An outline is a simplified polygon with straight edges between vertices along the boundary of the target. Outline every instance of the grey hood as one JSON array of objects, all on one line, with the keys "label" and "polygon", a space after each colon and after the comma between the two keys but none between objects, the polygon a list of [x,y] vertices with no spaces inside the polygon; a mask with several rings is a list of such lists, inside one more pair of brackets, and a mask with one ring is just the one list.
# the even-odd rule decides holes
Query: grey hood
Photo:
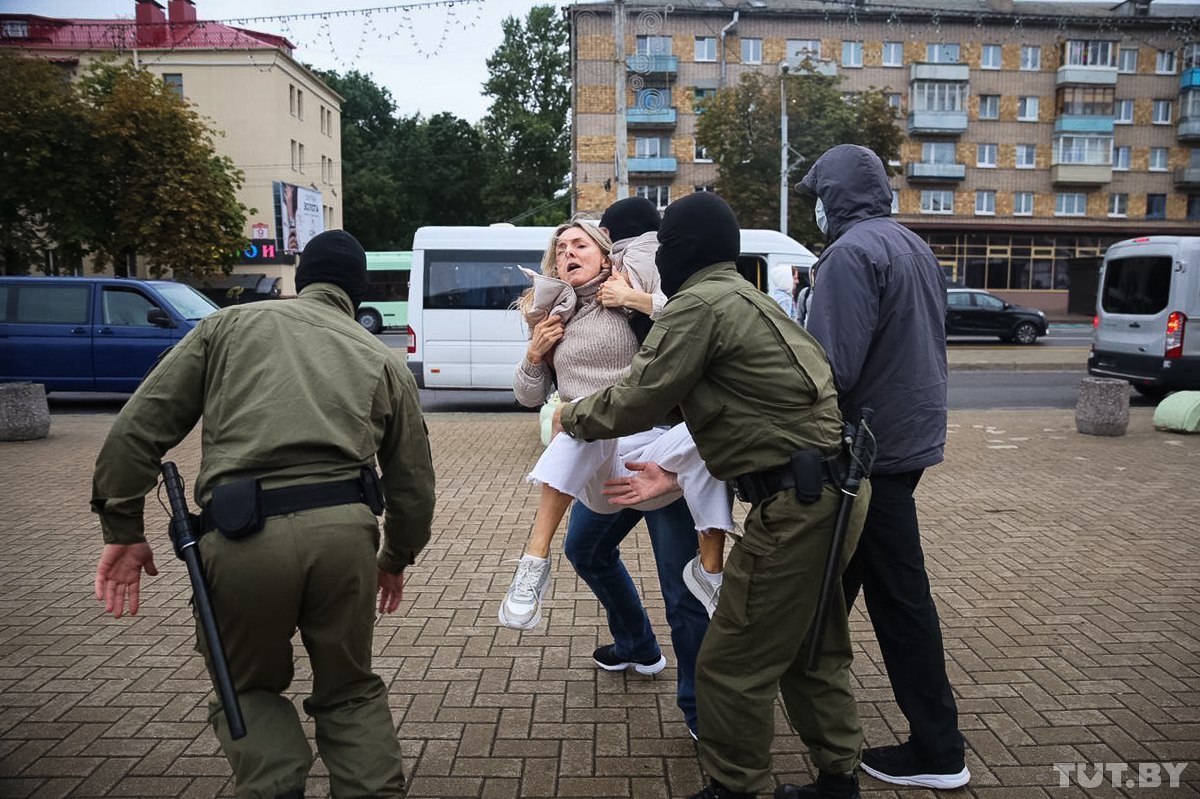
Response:
[{"label": "grey hood", "polygon": [[892,192],[884,165],[874,152],[860,145],[844,144],[831,148],[818,159],[801,182],[800,188],[818,196],[823,203],[828,222],[827,239],[834,242],[854,223],[873,218],[891,216]]}]

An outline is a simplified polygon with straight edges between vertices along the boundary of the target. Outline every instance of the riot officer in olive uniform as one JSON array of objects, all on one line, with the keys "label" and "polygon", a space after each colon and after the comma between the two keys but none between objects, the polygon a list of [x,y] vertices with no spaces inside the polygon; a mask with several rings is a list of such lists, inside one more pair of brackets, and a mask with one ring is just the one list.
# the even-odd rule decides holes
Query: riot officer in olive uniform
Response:
[{"label": "riot officer in olive uniform", "polygon": [[[401,797],[407,788],[385,683],[370,669],[376,595],[380,612],[394,612],[401,600],[404,572],[429,539],[434,502],[434,480],[428,440],[414,379],[402,360],[354,321],[367,284],[365,252],[345,231],[326,231],[308,242],[296,273],[297,300],[257,302],[224,309],[204,319],[154,368],[119,414],[96,461],[92,505],[100,517],[105,545],[96,571],[96,596],[113,615],[138,612],[140,573],[157,574],[143,527],[144,496],[154,488],[162,457],[203,418],[200,470],[194,492],[202,507],[199,550],[248,735],[233,741],[220,702],[211,701],[209,717],[234,774],[238,797],[302,797],[313,754],[292,701],[283,694],[293,678],[293,633],[298,629],[312,666],[312,693],[304,702],[335,797]],[[382,544],[376,514],[386,506]],[[202,638],[198,638],[209,669],[213,668]]]},{"label": "riot officer in olive uniform", "polygon": [[[778,797],[856,797],[862,733],[849,682],[851,647],[841,592],[836,590],[817,670],[806,672],[807,641],[839,502],[837,478],[843,428],[830,368],[820,347],[767,296],[742,278],[734,264],[739,252],[739,225],[730,207],[714,193],[695,193],[668,206],[660,229],[657,261],[667,302],[624,381],[559,409],[559,421],[565,433],[587,440],[632,434],[678,405],[711,473],[729,482],[751,506],[743,535],[729,553],[719,605],[700,650],[696,671],[700,760],[712,782],[692,799],[754,796],[772,786],[770,749],[775,695],[781,690],[790,721],[807,745],[820,774],[814,785],[778,787]],[[870,490],[865,482],[848,530],[842,565],[854,549],[863,521]]]}]

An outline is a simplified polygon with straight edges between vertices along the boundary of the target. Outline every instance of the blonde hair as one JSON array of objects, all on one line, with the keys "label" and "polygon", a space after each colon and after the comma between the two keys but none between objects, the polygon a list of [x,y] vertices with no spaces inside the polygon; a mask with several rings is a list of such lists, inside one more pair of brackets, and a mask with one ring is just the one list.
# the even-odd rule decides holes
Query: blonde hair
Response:
[{"label": "blonde hair", "polygon": [[[542,257],[541,271],[543,275],[560,279],[557,269],[557,258],[556,247],[559,237],[570,228],[577,228],[584,232],[601,250],[606,260],[610,258],[613,244],[608,235],[592,220],[577,216],[556,227]],[[516,302],[516,305],[528,322],[532,310],[533,294],[532,285],[522,293]]]}]

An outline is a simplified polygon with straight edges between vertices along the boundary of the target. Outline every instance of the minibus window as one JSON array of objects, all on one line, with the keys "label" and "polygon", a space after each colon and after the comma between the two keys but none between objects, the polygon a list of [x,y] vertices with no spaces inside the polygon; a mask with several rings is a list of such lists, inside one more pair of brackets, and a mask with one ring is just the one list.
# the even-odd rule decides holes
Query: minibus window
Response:
[{"label": "minibus window", "polygon": [[55,286],[41,284],[20,286],[17,290],[16,322],[48,324],[86,324],[88,320],[89,287],[85,285],[71,285]]},{"label": "minibus window", "polygon": [[1172,257],[1165,256],[1143,256],[1111,259],[1105,267],[1104,280],[1101,295],[1101,307],[1105,312],[1119,314],[1154,315],[1163,311],[1167,306],[1169,298]]}]

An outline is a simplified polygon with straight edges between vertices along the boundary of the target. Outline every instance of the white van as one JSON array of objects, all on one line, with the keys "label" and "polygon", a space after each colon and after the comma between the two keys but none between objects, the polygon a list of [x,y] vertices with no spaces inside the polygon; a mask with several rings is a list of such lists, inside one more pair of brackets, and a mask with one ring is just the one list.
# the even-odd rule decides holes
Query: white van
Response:
[{"label": "white van", "polygon": [[[542,256],[553,234],[554,227],[419,227],[414,237],[408,300],[409,353],[408,363],[420,387],[455,389],[511,389],[513,372],[525,353],[529,334],[519,312],[511,307],[529,283],[516,267],[520,265],[539,272]],[[780,232],[767,230],[743,230],[738,270],[760,289],[766,289],[768,270],[776,264],[789,264],[805,273],[817,259],[807,248]]]},{"label": "white van", "polygon": [[1200,389],[1200,237],[1148,236],[1118,242],[1108,249],[1101,269],[1092,347],[1087,366],[1089,375],[1126,379],[1143,395],[1157,397],[1177,389]]}]

